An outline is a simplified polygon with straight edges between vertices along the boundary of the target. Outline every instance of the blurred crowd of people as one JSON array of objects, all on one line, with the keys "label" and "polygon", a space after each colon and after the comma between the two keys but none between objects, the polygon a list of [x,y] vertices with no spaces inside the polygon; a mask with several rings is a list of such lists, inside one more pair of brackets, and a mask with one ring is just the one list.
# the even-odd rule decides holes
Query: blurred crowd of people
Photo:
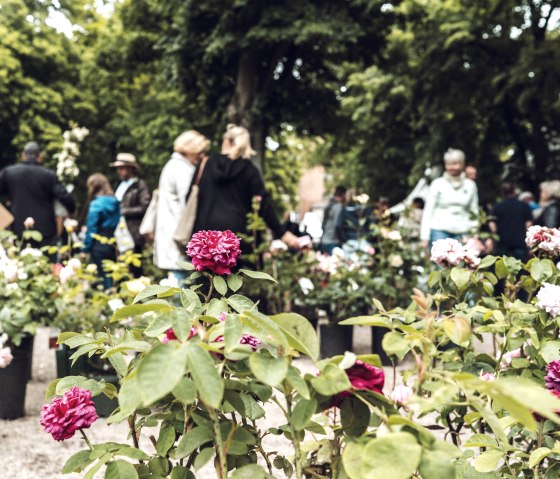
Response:
[{"label": "blurred crowd of people", "polygon": [[[114,188],[104,173],[96,173],[87,178],[87,213],[83,222],[82,249],[98,267],[100,279],[105,287],[111,287],[111,280],[104,271],[103,262],[127,251],[141,255],[147,239],[154,240],[154,263],[177,281],[185,279],[185,271],[178,266],[178,261],[185,258],[185,239],[178,239],[178,228],[188,222],[190,234],[202,230],[229,230],[241,235],[248,235],[247,219],[258,198],[258,212],[275,239],[280,239],[293,251],[309,247],[311,242],[303,228],[291,221],[283,223],[277,218],[260,173],[251,160],[255,153],[251,145],[249,133],[244,127],[230,124],[224,133],[220,151],[210,152],[210,141],[195,130],[185,131],[174,140],[172,155],[161,172],[157,191],[151,192],[141,175],[141,169],[133,153],[122,152],[107,166],[115,169],[118,180]],[[426,249],[438,239],[451,238],[462,240],[474,237],[481,254],[509,255],[524,260],[528,253],[524,241],[526,229],[533,224],[551,227],[560,227],[560,180],[545,181],[541,184],[539,202],[529,191],[519,192],[513,183],[502,184],[500,200],[490,208],[481,226],[475,166],[465,164],[464,152],[450,148],[443,157],[444,173],[431,180],[428,173],[404,201],[391,207],[387,198],[379,197],[372,206],[367,195],[350,195],[345,186],[337,186],[324,211],[321,227],[323,233],[316,247],[323,254],[331,255],[334,249],[363,250],[368,247],[372,225],[390,228],[398,227],[410,241]],[[13,231],[21,236],[26,219],[34,218],[34,227],[43,236],[36,246],[56,245],[68,231],[56,227],[61,213],[70,216],[75,213],[75,201],[53,172],[44,167],[41,149],[36,142],[29,142],[24,149],[21,162],[0,171],[0,196],[8,196]],[[243,241],[243,253],[251,253],[255,245],[250,241]],[[131,273],[138,278],[142,273],[142,266],[130,266]]]},{"label": "blurred crowd of people", "polygon": [[390,208],[387,198],[380,197],[372,209],[360,201],[360,195],[349,199],[345,186],[337,186],[324,212],[322,237],[318,247],[320,252],[330,255],[335,248],[354,243],[360,234],[367,240],[370,224],[389,227],[399,226],[409,241],[418,242],[421,247],[428,248],[439,239],[451,238],[464,241],[468,238],[476,245],[481,255],[491,254],[512,256],[526,261],[528,253],[525,241],[526,230],[533,224],[555,228],[560,226],[560,180],[546,181],[540,184],[540,195],[538,204],[532,192],[520,191],[512,182],[504,182],[501,186],[499,200],[493,205],[481,205],[476,183],[477,169],[472,165],[465,165],[465,155],[461,150],[449,149],[444,156],[444,173],[430,181],[430,170],[404,201]]}]

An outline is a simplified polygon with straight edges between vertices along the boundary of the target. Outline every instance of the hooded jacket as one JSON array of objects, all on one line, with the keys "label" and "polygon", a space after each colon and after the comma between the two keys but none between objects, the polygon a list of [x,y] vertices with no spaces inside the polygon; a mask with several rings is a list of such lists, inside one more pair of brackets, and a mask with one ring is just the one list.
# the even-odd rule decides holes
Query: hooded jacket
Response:
[{"label": "hooded jacket", "polygon": [[264,183],[258,170],[251,161],[244,159],[232,160],[226,156],[217,154],[211,156],[206,163],[201,177],[199,194],[197,215],[194,227],[194,232],[202,230],[230,230],[236,234],[247,233],[247,214],[252,211],[252,199],[257,196],[261,197],[260,215],[271,230],[275,238],[281,237],[284,231],[274,211],[265,189]]},{"label": "hooded jacket", "polygon": [[99,235],[111,238],[119,222],[120,216],[120,208],[118,200],[113,196],[98,196],[91,201],[89,206],[87,218],[87,230],[84,242],[83,252],[90,252],[93,244],[95,240],[92,235]]}]

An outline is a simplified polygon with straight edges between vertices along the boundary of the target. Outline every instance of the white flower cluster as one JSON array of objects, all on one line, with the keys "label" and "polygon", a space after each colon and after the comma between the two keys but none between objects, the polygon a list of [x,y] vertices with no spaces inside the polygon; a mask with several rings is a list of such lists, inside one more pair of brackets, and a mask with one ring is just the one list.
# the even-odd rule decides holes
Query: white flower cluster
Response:
[{"label": "white flower cluster", "polygon": [[57,175],[61,181],[71,181],[79,175],[79,169],[76,163],[80,153],[80,144],[89,133],[89,130],[85,128],[81,128],[76,126],[70,130],[63,132],[63,140],[64,140],[61,151],[55,155],[57,162]]},{"label": "white flower cluster", "polygon": [[560,316],[560,286],[548,283],[544,283],[537,294],[537,306],[543,309],[548,312],[551,316],[556,317]]},{"label": "white flower cluster", "polygon": [[476,267],[480,262],[479,251],[465,247],[459,241],[449,238],[434,241],[431,251],[431,260],[442,267],[456,266],[464,264],[469,267]]},{"label": "white flower cluster", "polygon": [[526,235],[526,244],[531,249],[537,249],[549,253],[554,256],[560,255],[560,230],[556,228],[551,228],[535,225],[528,228]]}]

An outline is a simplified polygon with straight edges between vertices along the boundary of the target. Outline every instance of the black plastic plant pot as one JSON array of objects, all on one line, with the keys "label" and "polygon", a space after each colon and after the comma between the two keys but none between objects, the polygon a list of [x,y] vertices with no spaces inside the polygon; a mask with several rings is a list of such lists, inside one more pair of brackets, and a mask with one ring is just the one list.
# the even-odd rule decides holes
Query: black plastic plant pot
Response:
[{"label": "black plastic plant pot", "polygon": [[12,349],[13,358],[12,362],[5,368],[0,369],[0,419],[16,419],[24,416],[25,410],[26,387],[28,381],[31,362],[31,354],[29,350],[17,348]]},{"label": "black plastic plant pot", "polygon": [[353,339],[353,326],[344,326],[334,323],[330,323],[326,324],[320,324],[319,328],[320,340],[320,352],[321,358],[325,358],[343,354],[347,351],[352,351]]},{"label": "black plastic plant pot", "polygon": [[[118,398],[109,399],[105,394],[100,394],[92,398],[95,405],[96,411],[99,417],[103,417],[104,418],[109,417],[118,406]],[[102,379],[106,382],[114,385],[118,388],[119,381],[117,376],[93,376],[93,379],[98,380],[98,381]]]},{"label": "black plastic plant pot", "polygon": [[55,350],[56,360],[57,377],[61,378],[69,376],[84,375],[86,371],[86,356],[79,357],[73,365],[70,357],[74,354],[75,350],[71,349],[66,345],[60,345],[62,346]]},{"label": "black plastic plant pot", "polygon": [[26,376],[27,381],[31,380],[32,374],[32,360],[34,345],[34,336],[28,335],[22,338],[21,344],[17,347],[13,349],[12,353],[15,355],[24,355],[28,358]]},{"label": "black plastic plant pot", "polygon": [[385,328],[379,327],[372,327],[372,353],[377,354],[380,358],[381,361],[384,366],[392,365],[392,362],[390,358],[385,352],[382,347],[382,340],[385,335],[389,330]]}]

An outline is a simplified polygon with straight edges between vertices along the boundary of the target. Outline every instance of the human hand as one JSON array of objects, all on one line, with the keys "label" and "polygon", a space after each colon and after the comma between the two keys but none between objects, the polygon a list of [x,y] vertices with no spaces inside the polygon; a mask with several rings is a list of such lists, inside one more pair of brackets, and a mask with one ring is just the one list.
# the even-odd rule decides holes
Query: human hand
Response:
[{"label": "human hand", "polygon": [[281,240],[291,248],[296,249],[301,249],[299,238],[292,233],[288,231],[284,233],[284,234],[281,238]]}]

